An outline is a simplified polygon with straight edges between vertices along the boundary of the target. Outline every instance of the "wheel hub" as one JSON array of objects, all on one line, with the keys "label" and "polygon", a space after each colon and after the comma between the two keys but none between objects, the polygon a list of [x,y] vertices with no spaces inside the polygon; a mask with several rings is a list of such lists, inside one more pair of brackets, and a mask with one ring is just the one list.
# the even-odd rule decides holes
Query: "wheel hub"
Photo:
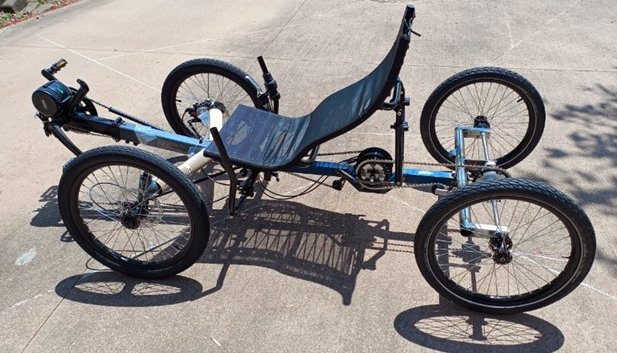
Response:
[{"label": "wheel hub", "polygon": [[195,119],[202,113],[213,108],[220,110],[223,114],[227,112],[226,106],[221,102],[213,100],[209,98],[204,101],[200,103],[195,103],[191,108],[187,108],[187,110]]},{"label": "wheel hub", "polygon": [[137,217],[133,215],[123,215],[121,218],[121,224],[125,227],[129,229],[136,229],[139,227],[140,223],[139,217]]},{"label": "wheel hub", "polygon": [[492,257],[496,264],[504,265],[510,263],[512,260],[512,254],[508,251],[502,251],[504,252],[499,251],[499,252],[494,253]]},{"label": "wheel hub", "polygon": [[476,116],[474,120],[474,128],[490,128],[490,124],[487,117],[482,115],[478,115],[480,116]]},{"label": "wheel hub", "polygon": [[122,225],[128,229],[135,229],[139,228],[140,224],[140,212],[133,203],[123,203],[120,215],[120,221]]},{"label": "wheel hub", "polygon": [[511,262],[513,258],[511,253],[511,249],[513,245],[512,241],[507,233],[505,236],[499,233],[496,233],[490,237],[490,248],[493,252],[492,258],[496,264],[504,265]]}]

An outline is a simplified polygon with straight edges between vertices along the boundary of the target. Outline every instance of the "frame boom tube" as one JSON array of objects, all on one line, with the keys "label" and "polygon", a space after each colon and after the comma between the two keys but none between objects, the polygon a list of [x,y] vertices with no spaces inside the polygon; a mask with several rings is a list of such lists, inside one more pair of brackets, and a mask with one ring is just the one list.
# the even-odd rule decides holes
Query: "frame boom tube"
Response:
[{"label": "frame boom tube", "polygon": [[69,121],[62,126],[67,130],[86,131],[102,134],[109,136],[118,141],[124,141],[135,144],[142,144],[163,149],[186,154],[192,154],[200,151],[209,146],[210,142],[177,134],[147,126],[138,125],[126,122],[119,118],[114,120],[78,113]]}]

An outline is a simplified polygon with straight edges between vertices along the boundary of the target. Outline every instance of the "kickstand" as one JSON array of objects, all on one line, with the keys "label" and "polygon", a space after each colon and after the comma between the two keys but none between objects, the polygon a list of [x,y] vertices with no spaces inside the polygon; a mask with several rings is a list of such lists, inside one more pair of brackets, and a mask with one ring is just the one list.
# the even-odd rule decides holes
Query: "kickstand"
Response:
[{"label": "kickstand", "polygon": [[222,140],[217,128],[213,126],[210,130],[213,139],[217,147],[220,157],[221,161],[220,161],[226,173],[228,174],[230,183],[229,188],[229,194],[228,203],[229,213],[232,217],[236,210],[235,204],[237,185],[237,178],[228,155],[225,148]]}]

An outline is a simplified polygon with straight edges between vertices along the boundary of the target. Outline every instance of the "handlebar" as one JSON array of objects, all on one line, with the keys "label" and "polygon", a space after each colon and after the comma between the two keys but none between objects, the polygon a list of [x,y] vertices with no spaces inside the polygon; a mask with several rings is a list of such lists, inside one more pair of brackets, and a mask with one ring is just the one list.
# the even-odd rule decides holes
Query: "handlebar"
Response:
[{"label": "handlebar", "polygon": [[415,12],[415,8],[413,4],[408,4],[406,8],[406,11],[404,17],[404,22],[406,34],[409,38],[411,33],[421,38],[421,34],[417,32],[412,29],[413,20],[414,20],[416,16]]},{"label": "handlebar", "polygon": [[85,82],[80,79],[77,79],[77,83],[81,86],[80,87],[70,103],[68,110],[70,112],[72,112],[77,105],[85,96],[89,91],[89,87]]},{"label": "handlebar", "polygon": [[269,72],[266,66],[265,62],[263,58],[263,56],[258,56],[257,59],[263,74],[265,75],[270,73]]},{"label": "handlebar", "polygon": [[406,9],[405,15],[405,19],[408,21],[412,20],[416,17],[415,12],[415,6],[412,4],[407,4]]},{"label": "handlebar", "polygon": [[266,66],[265,62],[262,56],[258,56],[257,59],[263,74],[264,84],[267,92],[269,96],[272,100],[274,104],[273,112],[278,114],[278,103],[281,96],[278,90],[278,86],[276,81],[268,70]]},{"label": "handlebar", "polygon": [[62,121],[61,116],[74,111],[77,106],[85,97],[89,90],[88,84],[78,78],[77,83],[81,86],[77,90],[67,87],[53,76],[68,64],[67,60],[62,58],[53,64],[49,68],[41,70],[41,73],[49,82],[37,89],[32,96],[33,104],[43,116],[48,117]]},{"label": "handlebar", "polygon": [[50,81],[57,79],[53,76],[68,64],[68,61],[63,58],[62,58],[58,60],[58,61],[51,65],[51,67],[47,69],[42,69],[41,73],[44,77]]},{"label": "handlebar", "polygon": [[[91,104],[95,101],[86,98],[86,94],[89,92],[89,87],[82,79],[76,79],[79,85],[78,89],[68,87],[54,77],[54,75],[69,63],[64,59],[60,59],[49,68],[41,71],[42,75],[50,81],[36,90],[32,96],[32,100],[35,107],[44,121],[50,118],[61,125],[65,123],[76,110],[80,112],[86,112],[91,115],[97,115],[96,108]],[[142,125],[150,127],[159,130],[163,129],[112,107],[102,106],[106,108],[110,112]],[[80,102],[84,102],[83,107],[79,108]]]}]

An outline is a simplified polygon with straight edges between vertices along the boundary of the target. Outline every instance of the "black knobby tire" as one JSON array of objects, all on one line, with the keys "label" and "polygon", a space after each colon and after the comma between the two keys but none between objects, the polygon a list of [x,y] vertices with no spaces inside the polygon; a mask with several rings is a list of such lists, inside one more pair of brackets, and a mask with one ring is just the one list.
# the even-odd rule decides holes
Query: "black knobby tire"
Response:
[{"label": "black knobby tire", "polygon": [[[578,286],[590,270],[594,258],[596,242],[593,227],[582,209],[564,194],[544,184],[521,179],[503,179],[498,181],[477,183],[460,189],[442,198],[428,210],[422,219],[415,235],[415,257],[421,273],[431,286],[447,299],[474,310],[497,314],[516,313],[544,307],[562,298]],[[470,220],[477,225],[476,229],[490,229],[494,222],[493,203],[497,208],[500,228],[492,228],[501,232],[499,244],[510,247],[501,258],[493,246],[496,233],[472,233],[460,224],[460,211],[464,209],[470,210]],[[507,252],[511,255],[510,262],[498,263],[498,259],[508,258]]]},{"label": "black knobby tire", "polygon": [[[174,275],[188,268],[200,257],[207,245],[209,237],[209,221],[206,205],[196,188],[177,168],[160,157],[144,150],[120,146],[107,146],[88,151],[70,161],[65,167],[58,187],[58,200],[60,212],[66,228],[77,243],[92,257],[113,270],[141,278],[162,278]],[[151,177],[170,185],[170,191],[157,196],[143,198],[145,193],[139,185],[153,185]]]},{"label": "black knobby tire", "polygon": [[[506,69],[494,67],[480,67],[463,71],[452,76],[438,86],[430,95],[423,108],[420,121],[420,130],[423,142],[428,151],[440,163],[452,163],[455,159],[450,153],[454,148],[454,130],[456,126],[477,126],[485,117],[489,124],[492,132],[489,141],[489,158],[494,159],[501,168],[509,168],[523,160],[538,144],[545,125],[545,109],[541,96],[531,83],[521,75]],[[465,150],[467,159],[476,160],[484,160],[484,155],[481,142],[477,140],[467,145]]]},{"label": "black knobby tire", "polygon": [[170,72],[164,82],[161,95],[163,111],[168,122],[175,132],[182,135],[202,138],[207,136],[207,127],[197,125],[193,130],[187,123],[192,118],[184,111],[197,103],[201,103],[209,99],[224,106],[223,122],[227,119],[236,108],[240,104],[258,107],[258,89],[246,73],[234,65],[218,60],[206,58],[187,61],[181,64]]}]

